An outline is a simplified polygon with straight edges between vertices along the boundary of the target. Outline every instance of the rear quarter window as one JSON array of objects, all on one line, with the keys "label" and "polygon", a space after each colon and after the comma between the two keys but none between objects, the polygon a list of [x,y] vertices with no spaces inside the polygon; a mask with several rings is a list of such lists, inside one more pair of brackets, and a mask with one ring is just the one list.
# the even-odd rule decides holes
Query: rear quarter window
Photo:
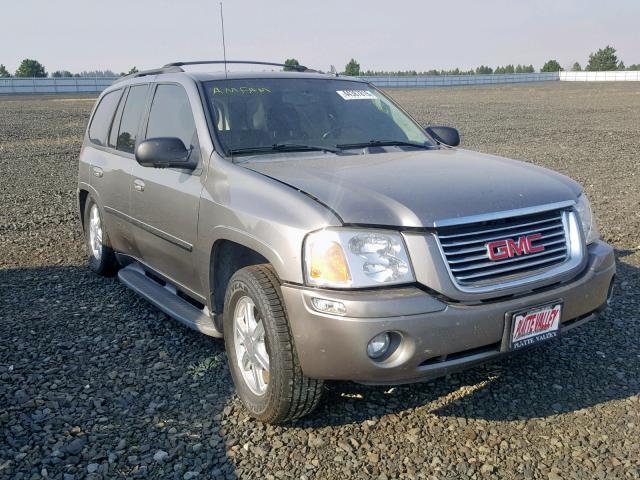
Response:
[{"label": "rear quarter window", "polygon": [[92,143],[102,146],[106,146],[108,133],[122,92],[122,90],[117,90],[108,93],[102,98],[95,112],[89,128],[89,138]]}]

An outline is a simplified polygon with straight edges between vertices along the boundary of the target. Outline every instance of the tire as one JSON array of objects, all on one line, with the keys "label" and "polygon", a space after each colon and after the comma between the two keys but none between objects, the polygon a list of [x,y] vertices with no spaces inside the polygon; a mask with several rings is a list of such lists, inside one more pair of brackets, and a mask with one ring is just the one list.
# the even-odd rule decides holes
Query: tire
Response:
[{"label": "tire", "polygon": [[[88,264],[90,269],[96,273],[103,276],[109,276],[114,274],[118,268],[118,264],[113,250],[110,245],[109,239],[102,218],[100,210],[96,202],[89,196],[85,204],[84,215],[84,228],[85,240],[88,252]],[[99,231],[93,230],[92,224],[97,218]],[[101,238],[96,242],[96,237]],[[92,215],[96,216],[92,219]]]},{"label": "tire", "polygon": [[[316,408],[322,395],[323,381],[305,377],[300,367],[281,294],[279,281],[272,267],[267,264],[245,267],[236,272],[230,280],[225,297],[223,320],[223,330],[229,366],[238,396],[251,416],[263,422],[273,424],[284,423],[308,414]],[[240,316],[248,317],[247,310],[252,311],[256,325],[262,324],[264,329],[263,342],[259,340],[261,334],[257,333],[248,343],[241,340],[236,325],[242,328],[252,322],[240,320]],[[265,364],[258,361],[250,362],[255,368],[247,370],[238,360],[239,356],[257,359],[264,355],[266,349],[268,370],[255,366]],[[253,333],[262,331],[257,325]],[[251,344],[250,348],[243,347],[244,343]],[[252,354],[242,355],[243,350]]]}]

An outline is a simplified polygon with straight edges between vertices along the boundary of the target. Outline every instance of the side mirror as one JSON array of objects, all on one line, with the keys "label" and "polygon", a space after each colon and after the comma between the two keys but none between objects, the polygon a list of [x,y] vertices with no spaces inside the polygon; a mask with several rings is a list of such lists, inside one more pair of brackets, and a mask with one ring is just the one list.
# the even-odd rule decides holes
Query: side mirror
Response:
[{"label": "side mirror", "polygon": [[150,138],[140,143],[135,150],[135,158],[139,164],[146,167],[165,168],[173,168],[194,169],[195,165],[190,161],[191,149],[187,149],[184,144],[179,138],[171,137],[160,137],[158,138]]},{"label": "side mirror", "polygon": [[455,128],[444,126],[429,126],[424,129],[437,143],[453,147],[460,145],[460,139],[459,132]]}]

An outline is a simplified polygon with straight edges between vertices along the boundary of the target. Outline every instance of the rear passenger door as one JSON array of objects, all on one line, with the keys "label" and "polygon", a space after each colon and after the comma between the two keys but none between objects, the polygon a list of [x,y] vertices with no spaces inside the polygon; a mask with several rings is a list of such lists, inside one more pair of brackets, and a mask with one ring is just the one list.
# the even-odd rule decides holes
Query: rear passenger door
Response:
[{"label": "rear passenger door", "polygon": [[132,173],[131,208],[136,221],[133,227],[135,239],[144,263],[157,270],[182,287],[194,293],[203,294],[198,278],[194,273],[192,261],[192,250],[196,241],[197,233],[199,198],[202,190],[203,172],[199,140],[189,98],[183,86],[175,83],[160,83],[153,88],[152,101],[144,134],[144,138],[169,137],[179,137],[188,149],[192,148],[191,157],[199,163],[194,171],[179,169],[164,169],[134,165]]},{"label": "rear passenger door", "polygon": [[[134,162],[133,150],[138,139],[149,87],[145,84],[117,90],[104,96],[94,115],[89,131],[90,142],[97,151],[92,153],[91,164],[91,184],[99,194],[99,203],[103,208],[105,225],[113,248],[122,253],[135,254],[135,246],[132,241],[129,220],[129,196],[131,172]],[[103,104],[108,108],[103,109]]]}]

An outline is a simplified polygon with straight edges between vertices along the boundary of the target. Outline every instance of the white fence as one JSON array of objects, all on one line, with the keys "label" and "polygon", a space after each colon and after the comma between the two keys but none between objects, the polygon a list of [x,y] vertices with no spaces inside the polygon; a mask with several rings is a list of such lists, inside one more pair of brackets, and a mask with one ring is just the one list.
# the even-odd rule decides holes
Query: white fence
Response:
[{"label": "white fence", "polygon": [[[540,73],[509,74],[473,75],[404,76],[365,76],[359,77],[372,83],[380,88],[408,88],[442,86],[476,85],[491,84],[504,84],[530,82],[561,81],[640,81],[640,71],[610,71],[608,72],[562,72]],[[93,78],[83,77],[61,78],[11,78],[0,78],[0,95],[6,94],[63,93],[99,93],[113,83],[118,77],[99,77]]]},{"label": "white fence", "polygon": [[414,76],[383,76],[359,77],[369,81],[378,87],[389,88],[401,88],[468,85],[497,84],[532,82],[555,81],[640,81],[640,71],[604,71],[602,72],[559,72],[516,74],[465,75]]},{"label": "white fence", "polygon": [[475,85],[490,84],[521,83],[528,82],[559,81],[558,71],[549,73],[500,74],[474,75],[445,75],[423,76],[366,76],[358,77],[369,81],[378,87],[387,88],[407,88],[441,86]]},{"label": "white fence", "polygon": [[581,72],[560,72],[560,80],[563,81],[640,81],[640,71],[608,71],[588,72],[585,71]]},{"label": "white fence", "polygon": [[20,78],[12,77],[10,78],[0,78],[0,94],[23,94],[46,93],[96,93],[100,92],[112,84],[117,79],[114,77],[80,77],[58,78]]}]

